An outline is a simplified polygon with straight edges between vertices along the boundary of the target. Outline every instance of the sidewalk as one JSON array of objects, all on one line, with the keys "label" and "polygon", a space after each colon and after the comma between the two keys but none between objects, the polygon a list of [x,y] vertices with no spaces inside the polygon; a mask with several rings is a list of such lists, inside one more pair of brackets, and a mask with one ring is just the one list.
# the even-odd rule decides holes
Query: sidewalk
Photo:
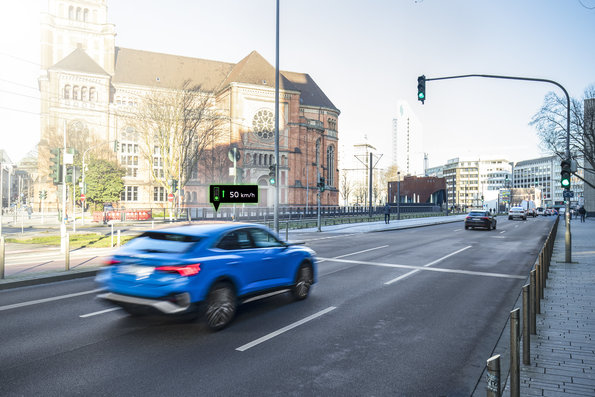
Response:
[{"label": "sidewalk", "polygon": [[[104,248],[100,249],[84,248],[71,251],[72,262],[70,271],[64,271],[64,254],[60,254],[59,247],[41,246],[32,246],[23,244],[7,243],[5,247],[6,255],[5,278],[0,280],[0,290],[74,278],[93,276],[98,269],[97,265],[88,262],[85,258],[92,257],[108,257],[115,248]],[[330,233],[365,233],[434,225],[444,223],[463,222],[465,215],[455,215],[398,220],[394,220],[389,224],[385,224],[384,221],[323,226],[321,234]],[[294,229],[289,231],[289,240],[294,241],[303,239],[303,234],[316,232],[316,227],[306,229]],[[31,257],[37,257],[40,263],[35,265],[30,263]],[[280,238],[285,239],[285,230],[280,230]],[[83,262],[77,264],[76,258],[80,258]]]},{"label": "sidewalk", "polygon": [[[578,220],[572,220],[571,226],[572,238],[572,263],[565,263],[565,229],[562,217],[554,245],[554,250],[541,308],[541,314],[537,315],[537,335],[531,335],[531,365],[521,365],[520,384],[520,396],[595,396],[595,219],[588,218],[583,224]],[[510,390],[507,386],[504,395],[509,395]]]}]

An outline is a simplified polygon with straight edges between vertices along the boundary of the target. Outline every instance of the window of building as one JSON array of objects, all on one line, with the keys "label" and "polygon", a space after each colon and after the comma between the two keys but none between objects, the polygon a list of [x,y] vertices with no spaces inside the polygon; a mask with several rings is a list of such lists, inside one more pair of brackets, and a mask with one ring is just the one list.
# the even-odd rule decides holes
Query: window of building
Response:
[{"label": "window of building", "polygon": [[75,100],[79,100],[79,88],[78,86],[74,86],[73,89],[73,99]]},{"label": "window of building", "polygon": [[74,7],[72,6],[69,7],[69,12],[68,17],[70,20],[74,19],[75,15],[74,14]]},{"label": "window of building", "polygon": [[330,145],[327,149],[327,177],[326,184],[330,186],[334,186],[334,174],[335,162],[335,149],[333,145]]},{"label": "window of building", "polygon": [[266,109],[261,109],[254,115],[252,124],[254,133],[258,138],[269,140],[273,138],[275,133],[274,126],[274,114],[270,110]]},{"label": "window of building", "polygon": [[134,201],[138,201],[138,186],[125,186],[124,189],[121,194],[121,201],[126,201],[130,202]]},{"label": "window of building", "polygon": [[88,90],[86,86],[83,86],[81,89],[81,100],[86,101],[84,100],[88,100]]},{"label": "window of building", "polygon": [[121,163],[126,169],[126,176],[131,177],[137,177],[138,175],[139,154],[138,135],[134,127],[128,126],[127,125],[121,133],[120,159]]},{"label": "window of building", "polygon": [[158,178],[164,178],[163,161],[161,154],[160,148],[159,146],[155,146],[153,150],[153,171],[154,175]]},{"label": "window of building", "polygon": [[83,20],[84,22],[88,22],[89,11],[88,9],[84,9],[83,16]]},{"label": "window of building", "polygon": [[76,12],[76,19],[77,21],[81,21],[82,19],[82,9],[79,7],[77,7]]},{"label": "window of building", "polygon": [[320,156],[321,144],[321,140],[319,137],[316,142],[315,157],[315,162],[318,167],[320,164]]},{"label": "window of building", "polygon": [[93,87],[92,86],[89,90],[89,100],[93,102],[96,102],[97,100],[97,93],[95,88]]},{"label": "window of building", "polygon": [[166,201],[167,197],[166,196],[166,192],[164,187],[154,187],[154,190],[153,201],[158,202],[162,202]]},{"label": "window of building", "polygon": [[71,91],[71,87],[70,85],[66,85],[64,88],[64,95],[63,93],[64,99],[70,99]]}]

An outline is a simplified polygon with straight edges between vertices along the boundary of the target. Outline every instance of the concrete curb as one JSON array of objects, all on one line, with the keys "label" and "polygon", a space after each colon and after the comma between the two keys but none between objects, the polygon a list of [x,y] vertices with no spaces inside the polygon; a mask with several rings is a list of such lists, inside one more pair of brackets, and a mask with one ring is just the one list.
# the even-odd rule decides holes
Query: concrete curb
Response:
[{"label": "concrete curb", "polygon": [[94,269],[76,270],[65,271],[60,273],[52,273],[36,275],[32,275],[28,277],[24,277],[16,279],[6,279],[0,280],[0,290],[5,290],[27,286],[51,283],[52,282],[62,281],[89,277],[93,277],[98,273],[98,268],[92,268]]}]

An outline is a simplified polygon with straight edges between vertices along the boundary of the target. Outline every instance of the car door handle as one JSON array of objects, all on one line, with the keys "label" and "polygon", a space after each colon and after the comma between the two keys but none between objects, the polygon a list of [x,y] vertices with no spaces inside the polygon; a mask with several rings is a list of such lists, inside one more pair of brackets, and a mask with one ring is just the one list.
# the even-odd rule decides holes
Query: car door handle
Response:
[{"label": "car door handle", "polygon": [[274,258],[272,257],[264,257],[263,260],[271,260]]},{"label": "car door handle", "polygon": [[227,263],[229,265],[235,265],[241,263],[238,261],[232,261]]}]

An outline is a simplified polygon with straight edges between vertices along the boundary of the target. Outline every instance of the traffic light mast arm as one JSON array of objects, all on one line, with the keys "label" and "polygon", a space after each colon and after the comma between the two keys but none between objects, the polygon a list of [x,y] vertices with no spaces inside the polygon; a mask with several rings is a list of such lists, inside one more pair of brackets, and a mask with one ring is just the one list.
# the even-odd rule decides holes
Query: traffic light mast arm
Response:
[{"label": "traffic light mast arm", "polygon": [[469,75],[448,76],[444,77],[432,78],[425,78],[424,81],[433,81],[451,79],[474,77],[492,78],[528,81],[543,82],[553,84],[560,88],[564,93],[566,97],[567,101],[567,127],[566,154],[566,159],[570,159],[570,98],[568,93],[566,89],[560,84],[555,81],[546,79],[532,78],[524,77],[508,76],[498,75],[476,74],[467,74]]}]

